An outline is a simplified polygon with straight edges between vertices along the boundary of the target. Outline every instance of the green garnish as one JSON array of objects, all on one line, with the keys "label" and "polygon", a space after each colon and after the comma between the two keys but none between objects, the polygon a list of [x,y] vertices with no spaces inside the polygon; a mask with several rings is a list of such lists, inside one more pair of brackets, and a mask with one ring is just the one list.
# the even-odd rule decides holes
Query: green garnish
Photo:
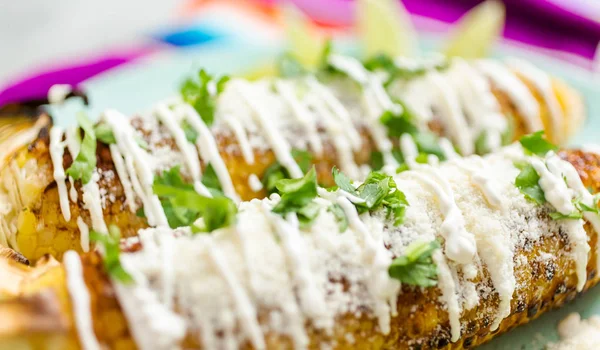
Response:
[{"label": "green garnish", "polygon": [[185,136],[188,141],[188,142],[192,143],[196,143],[196,142],[198,135],[197,131],[186,121],[185,120],[182,124],[182,128],[184,131]]},{"label": "green garnish", "polygon": [[[426,67],[422,66],[413,68],[402,68],[396,65],[392,57],[382,54],[374,56],[363,63],[366,69],[372,71],[376,71],[380,70],[387,73],[387,78],[384,83],[385,87],[395,80],[409,80],[423,75],[430,70]],[[431,68],[438,70],[443,70],[449,67],[449,61],[442,61],[436,64]]]},{"label": "green garnish", "polygon": [[502,145],[508,145],[512,143],[515,138],[515,119],[513,115],[508,115],[507,118],[507,128],[501,135],[501,141]]},{"label": "green garnish", "polygon": [[292,53],[288,52],[282,55],[277,61],[277,69],[281,77],[288,78],[292,78],[307,75],[308,71],[299,61]]},{"label": "green garnish", "polygon": [[[279,162],[276,161],[266,169],[261,180],[264,188],[269,195],[278,192],[277,189],[276,184],[279,180],[292,178],[286,168],[282,166]],[[291,153],[301,170],[305,173],[310,169],[312,162],[312,155],[307,151],[294,149]]]},{"label": "green garnish", "polygon": [[338,187],[363,200],[365,202],[354,203],[359,213],[377,210],[383,207],[387,212],[387,218],[394,217],[394,225],[397,226],[403,224],[406,207],[409,205],[403,192],[398,189],[395,182],[392,177],[376,171],[372,171],[368,176],[363,184],[356,188],[351,184],[347,177],[334,168],[333,171],[334,179]]},{"label": "green garnish", "polygon": [[170,227],[174,228],[194,225],[198,218],[202,217],[205,227],[200,228],[202,232],[210,232],[219,228],[228,226],[234,222],[237,209],[233,201],[221,195],[213,198],[205,197],[196,193],[192,185],[184,182],[180,174],[179,167],[176,166],[156,177],[154,182],[153,189],[155,193],[159,197]]},{"label": "green garnish", "polygon": [[83,184],[87,184],[91,179],[96,166],[96,138],[93,125],[84,113],[79,113],[76,117],[79,125],[84,132],[84,137],[81,143],[79,152],[70,167],[66,170],[66,174],[76,180],[81,180]]},{"label": "green garnish", "polygon": [[221,184],[215,171],[211,163],[205,168],[201,181],[209,190],[214,198],[215,197],[220,196],[224,196]]},{"label": "green garnish", "polygon": [[577,209],[581,211],[582,212],[591,212],[596,214],[600,214],[600,208],[598,207],[600,200],[600,196],[596,194],[593,198],[593,206],[591,207],[583,203],[582,203],[580,198],[574,200],[573,203]]},{"label": "green garnish", "polygon": [[487,141],[488,136],[486,131],[484,129],[479,135],[475,141],[475,153],[478,155],[484,155],[488,153],[491,151],[488,145],[488,139]]},{"label": "green garnish", "polygon": [[545,195],[543,190],[539,184],[540,177],[534,168],[531,164],[518,164],[521,170],[516,179],[515,182],[516,187],[524,194],[527,199],[539,205],[546,203]]},{"label": "green garnish", "polygon": [[[110,126],[104,123],[98,123],[94,128],[94,130],[97,140],[108,145],[117,143],[113,132]],[[149,146],[145,140],[139,135],[135,133],[135,140],[138,145],[144,150],[148,150]]]},{"label": "green garnish", "polygon": [[547,141],[544,137],[544,131],[542,130],[532,134],[524,136],[519,141],[527,153],[537,155],[543,157],[550,151],[555,151],[559,148],[557,146]]},{"label": "green garnish", "polygon": [[[180,89],[181,94],[185,102],[193,106],[194,108],[199,114],[204,122],[209,126],[213,124],[216,101],[216,96],[223,91],[225,85],[230,78],[227,76],[223,76],[217,79],[210,75],[203,69],[198,74],[198,80],[191,78],[185,80]],[[211,87],[210,84],[214,84],[214,91]]]},{"label": "green garnish", "polygon": [[110,126],[104,123],[99,123],[94,127],[94,131],[97,139],[101,142],[105,143],[106,144],[115,144],[116,140],[113,132]]},{"label": "green garnish", "polygon": [[437,267],[433,261],[432,256],[433,252],[440,248],[440,243],[436,240],[428,242],[416,241],[410,244],[406,249],[405,254],[394,259],[389,267],[388,272],[391,277],[396,279],[405,284],[426,287],[431,287],[437,285]]},{"label": "green garnish", "polygon": [[328,66],[329,58],[330,57],[332,52],[333,52],[333,41],[329,37],[325,42],[322,49],[319,60],[319,67],[321,68],[325,68]]},{"label": "green garnish", "polygon": [[283,216],[289,213],[296,213],[301,224],[306,225],[310,224],[318,215],[319,207],[312,201],[317,195],[317,180],[314,166],[303,178],[293,179],[282,179],[276,182],[276,187],[281,194],[281,198],[278,204],[274,207],[272,211]]},{"label": "green garnish", "polygon": [[401,114],[396,114],[390,110],[383,112],[380,118],[380,122],[387,127],[388,135],[390,137],[399,137],[406,133],[413,135],[417,134],[419,131],[417,127],[414,123],[414,115],[408,109],[403,106],[403,110]]},{"label": "green garnish", "polygon": [[336,203],[329,206],[327,210],[333,214],[338,224],[339,232],[342,233],[346,231],[349,225],[347,217],[343,209],[339,204]]},{"label": "green garnish", "polygon": [[103,234],[92,230],[89,237],[91,242],[99,243],[103,246],[104,250],[103,264],[106,271],[111,277],[123,283],[130,283],[134,280],[129,273],[122,267],[119,256],[120,256],[120,229],[115,225],[109,225],[109,234]]},{"label": "green garnish", "polygon": [[340,189],[352,194],[357,195],[355,186],[352,185],[352,181],[336,167],[335,166],[332,168],[332,172],[334,181],[338,187]]},{"label": "green garnish", "polygon": [[559,212],[553,212],[548,215],[554,220],[571,219],[581,219],[584,215],[579,211],[576,210],[568,214],[563,214]]},{"label": "green garnish", "polygon": [[[427,131],[420,131],[414,122],[416,118],[414,114],[407,105],[404,104],[399,101],[395,101],[400,105],[401,105],[403,110],[401,114],[396,114],[391,111],[386,111],[381,115],[380,120],[381,123],[386,126],[389,137],[396,138],[401,136],[404,134],[408,134],[412,136],[420,153],[431,154],[435,154],[441,161],[446,159],[444,152],[439,144],[439,138],[431,132]],[[398,154],[394,154],[400,163],[405,162],[399,151]]]}]

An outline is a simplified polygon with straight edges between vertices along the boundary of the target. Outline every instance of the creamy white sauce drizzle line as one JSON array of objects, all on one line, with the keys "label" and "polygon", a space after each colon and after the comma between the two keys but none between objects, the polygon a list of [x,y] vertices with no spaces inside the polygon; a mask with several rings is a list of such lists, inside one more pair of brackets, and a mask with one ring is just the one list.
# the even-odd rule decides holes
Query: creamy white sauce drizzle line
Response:
[{"label": "creamy white sauce drizzle line", "polygon": [[314,91],[317,96],[319,96],[337,119],[339,123],[345,126],[341,131],[345,132],[351,146],[354,151],[359,150],[362,145],[362,140],[354,122],[352,120],[348,111],[340,101],[335,96],[331,91],[331,90],[322,84],[313,76],[308,76],[306,80],[307,85]]},{"label": "creamy white sauce drizzle line", "polygon": [[299,178],[303,175],[302,171],[291,155],[291,149],[289,144],[285,139],[272,124],[270,120],[273,118],[269,110],[264,106],[259,103],[253,98],[252,87],[247,82],[237,81],[237,87],[239,94],[246,103],[251,107],[253,111],[252,115],[255,117],[257,122],[263,130],[268,141],[277,159],[288,171],[292,178]]},{"label": "creamy white sauce drizzle line", "polygon": [[66,221],[70,221],[71,215],[69,204],[69,199],[67,194],[66,179],[65,171],[63,165],[63,160],[64,148],[65,146],[62,141],[63,133],[63,129],[58,126],[53,126],[50,130],[50,143],[49,150],[54,169],[53,176],[58,188],[60,206],[63,216]]},{"label": "creamy white sauce drizzle line", "polygon": [[300,102],[296,96],[293,83],[284,81],[278,78],[274,83],[279,93],[288,104],[291,109],[292,113],[303,128],[312,151],[316,155],[321,155],[323,150],[322,144],[318,134],[314,116],[310,112],[302,102]]},{"label": "creamy white sauce drizzle line", "polygon": [[[593,197],[585,187],[579,175],[574,167],[568,162],[561,159],[557,155],[551,154],[546,158],[546,163],[550,172],[559,177],[564,177],[569,188],[579,197],[583,204],[593,207],[595,205]],[[584,212],[583,217],[590,222],[595,232],[600,234],[600,215],[590,212]],[[584,237],[580,237],[580,241],[571,243],[582,248],[578,249],[582,254],[588,244],[587,243],[587,233]],[[600,240],[598,240],[596,250],[600,253]],[[600,259],[597,260],[598,268],[600,268]],[[586,266],[587,264],[587,252],[586,254]],[[579,281],[578,285],[582,285]],[[587,249],[589,252],[589,247]]]},{"label": "creamy white sauce drizzle line", "polygon": [[337,153],[338,163],[341,169],[352,178],[357,178],[359,173],[358,165],[356,163],[354,159],[354,154],[351,143],[347,138],[344,130],[346,126],[335,120],[330,112],[318,96],[310,96],[313,98],[307,98],[309,105],[322,117],[321,121],[334,144]]},{"label": "creamy white sauce drizzle line", "polygon": [[195,109],[188,105],[186,105],[181,107],[186,120],[194,129],[198,133],[197,146],[201,154],[203,159],[207,164],[211,164],[216,174],[225,195],[236,202],[240,202],[240,199],[233,184],[231,177],[222,157],[221,156],[216,141],[214,137],[200,116]]},{"label": "creamy white sauce drizzle line", "polygon": [[111,153],[111,157],[115,166],[116,171],[120,181],[124,190],[125,199],[126,199],[125,203],[131,212],[134,214],[137,208],[137,204],[135,200],[135,195],[133,191],[132,186],[129,175],[122,156],[117,145],[111,144],[109,147]]},{"label": "creamy white sauce drizzle line", "polygon": [[172,111],[164,104],[158,104],[155,108],[155,113],[159,120],[169,131],[173,137],[178,148],[182,154],[186,165],[192,178],[194,187],[199,194],[211,197],[210,193],[201,181],[201,172],[198,154],[193,146],[187,140],[183,129]]},{"label": "creamy white sauce drizzle line", "polygon": [[265,349],[266,347],[260,326],[257,320],[257,313],[253,304],[233,273],[228,267],[226,262],[218,248],[214,245],[210,239],[206,239],[205,242],[209,255],[230,289],[240,316],[242,323],[242,330],[250,340],[254,349]]},{"label": "creamy white sauce drizzle line", "polygon": [[[567,215],[575,211],[575,207],[572,203],[572,195],[563,178],[563,174],[560,168],[556,168],[556,163],[553,163],[554,168],[559,174],[552,173],[540,159],[534,158],[530,162],[540,177],[539,184],[543,190],[547,201],[560,213]],[[583,220],[567,219],[569,220],[563,220],[566,227],[572,247],[578,279],[577,290],[581,292],[587,279],[587,274],[586,270],[589,248],[587,241],[587,235],[583,227]],[[551,154],[546,158],[551,159],[555,155]]]},{"label": "creamy white sauce drizzle line", "polygon": [[426,78],[431,82],[431,86],[436,90],[437,102],[435,105],[443,117],[439,119],[445,125],[451,136],[453,141],[457,144],[458,148],[462,154],[468,155],[473,153],[474,142],[473,137],[468,131],[468,126],[465,115],[464,115],[456,92],[453,88],[440,73],[434,71],[427,74]]},{"label": "creamy white sauce drizzle line", "polygon": [[396,280],[390,278],[387,270],[391,262],[391,258],[388,251],[384,247],[383,242],[376,242],[373,238],[363,222],[361,220],[355,207],[347,198],[340,196],[336,201],[342,208],[348,220],[349,226],[353,228],[356,232],[360,234],[364,245],[364,261],[370,264],[370,283],[368,283],[367,288],[376,301],[373,307],[373,312],[378,321],[379,328],[383,334],[388,334],[390,331],[391,316],[390,318],[391,309],[389,304],[390,296],[397,294],[401,284]]},{"label": "creamy white sauce drizzle line", "polygon": [[236,137],[239,146],[243,156],[246,163],[250,165],[254,164],[254,154],[246,133],[239,121],[232,116],[226,116],[224,119],[231,129]]},{"label": "creamy white sauce drizzle line", "polygon": [[488,77],[495,85],[499,89],[508,95],[520,114],[524,119],[528,132],[532,132],[543,129],[543,124],[541,118],[539,105],[535,98],[525,84],[507,68],[500,63],[488,60],[481,60],[476,63],[476,67]]},{"label": "creamy white sauce drizzle line", "polygon": [[508,65],[519,73],[526,79],[533,84],[540,94],[548,109],[550,122],[549,131],[548,133],[557,139],[561,132],[563,121],[563,115],[562,110],[556,95],[553,89],[551,78],[547,73],[530,63],[513,57],[508,59],[507,60]]},{"label": "creamy white sauce drizzle line", "polygon": [[86,184],[82,186],[83,194],[82,196],[84,204],[84,208],[89,211],[92,223],[92,227],[95,231],[106,234],[108,233],[107,227],[104,221],[103,214],[102,206],[98,184],[99,176],[97,172],[94,172],[90,181]]},{"label": "creamy white sauce drizzle line", "polygon": [[104,119],[111,128],[117,142],[117,146],[124,158],[134,191],[142,201],[144,206],[144,212],[151,226],[168,226],[168,222],[159,199],[153,192],[152,189],[154,178],[154,169],[148,161],[149,156],[140,147],[135,140],[135,131],[129,123],[125,122],[128,117],[114,110],[107,110],[104,114]]},{"label": "creamy white sauce drizzle line", "polygon": [[88,252],[89,250],[89,228],[88,226],[80,216],[79,215],[76,222],[80,232],[80,242],[82,249],[83,252]]},{"label": "creamy white sauce drizzle line", "polygon": [[280,239],[287,257],[287,261],[290,265],[289,269],[298,288],[298,298],[300,301],[300,307],[306,316],[314,321],[317,326],[325,324],[329,327],[333,324],[333,316],[325,314],[326,307],[322,292],[318,290],[309,266],[306,264],[308,252],[299,230],[297,217],[292,213],[284,219],[278,215],[271,212],[271,207],[267,205],[263,205],[262,209],[265,216],[270,220],[277,234]]},{"label": "creamy white sauce drizzle line", "polygon": [[78,254],[74,251],[69,251],[64,254],[64,264],[66,275],[66,282],[72,305],[75,324],[80,344],[84,350],[100,350],[100,346],[94,332],[91,311],[91,304],[89,292],[83,278],[83,268]]}]

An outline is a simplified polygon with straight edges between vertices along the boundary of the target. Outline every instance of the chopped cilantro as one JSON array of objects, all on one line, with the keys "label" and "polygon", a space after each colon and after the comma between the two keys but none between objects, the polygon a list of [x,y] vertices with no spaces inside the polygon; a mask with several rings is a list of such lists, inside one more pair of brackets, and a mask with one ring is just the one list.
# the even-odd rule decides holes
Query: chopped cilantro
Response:
[{"label": "chopped cilantro", "polygon": [[348,220],[345,213],[343,209],[339,204],[335,203],[328,207],[328,211],[332,213],[334,216],[338,224],[339,232],[342,233],[346,231],[348,227]]},{"label": "chopped cilantro", "polygon": [[352,181],[344,174],[340,172],[338,168],[334,166],[332,170],[333,177],[334,181],[339,188],[340,189],[354,195],[357,195],[356,188],[352,185]]},{"label": "chopped cilantro", "polygon": [[563,214],[559,212],[553,212],[548,215],[554,220],[569,219],[581,219],[583,216],[581,212],[576,210],[568,214]]},{"label": "chopped cilantro", "polygon": [[512,115],[508,115],[507,118],[507,129],[502,133],[501,137],[501,141],[502,145],[507,145],[512,143],[515,138],[515,117]]},{"label": "chopped cilantro", "polygon": [[475,141],[475,153],[479,155],[483,155],[488,153],[491,151],[488,145],[488,136],[486,131],[482,131],[479,135]]},{"label": "chopped cilantro", "polygon": [[94,231],[90,231],[90,240],[93,242],[99,243],[103,246],[104,250],[103,264],[107,273],[113,278],[123,283],[129,283],[133,281],[131,275],[122,267],[119,256],[120,256],[120,231],[118,227],[114,225],[109,225],[109,234],[104,234]]},{"label": "chopped cilantro", "polygon": [[99,123],[94,127],[94,131],[97,139],[101,142],[105,143],[106,144],[115,144],[116,140],[113,132],[111,128],[108,124],[104,123]]},{"label": "chopped cilantro", "polygon": [[203,175],[201,181],[209,190],[214,198],[215,197],[220,196],[224,196],[221,184],[215,171],[213,166],[209,163],[205,170]]},{"label": "chopped cilantro", "polygon": [[384,112],[383,113],[380,118],[380,122],[387,127],[388,136],[393,137],[399,137],[406,133],[413,135],[417,134],[419,131],[417,127],[414,123],[414,118],[412,114],[407,110],[409,109],[403,107],[403,112],[400,114],[396,114],[389,110]]},{"label": "chopped cilantro", "polygon": [[[270,194],[278,192],[276,186],[277,181],[290,178],[289,172],[278,162],[276,161],[268,167],[263,174],[261,182],[268,194]],[[310,169],[312,162],[312,155],[307,151],[294,149],[291,153],[301,170],[305,173]]]},{"label": "chopped cilantro", "polygon": [[96,138],[93,125],[84,113],[79,113],[76,117],[79,125],[85,134],[82,142],[80,146],[80,150],[70,167],[67,169],[66,174],[76,180],[81,180],[83,184],[87,184],[91,179],[96,166]]},{"label": "chopped cilantro", "polygon": [[[110,126],[104,123],[100,123],[95,126],[94,130],[97,140],[108,145],[117,143],[113,132]],[[149,146],[145,140],[138,134],[135,134],[135,140],[138,145],[144,150],[148,150]]]},{"label": "chopped cilantro", "polygon": [[364,202],[358,203],[354,203],[359,213],[376,210],[380,208],[385,208],[388,218],[394,216],[394,226],[402,225],[406,208],[408,204],[404,193],[397,188],[395,182],[392,177],[376,171],[373,171],[369,174],[364,183],[355,189],[348,178],[335,167],[332,172],[336,183],[338,187],[364,200]]},{"label": "chopped cilantro", "polygon": [[591,207],[581,202],[581,199],[576,199],[573,201],[576,208],[582,212],[590,212],[598,214],[600,214],[600,210],[599,206],[600,196],[597,195],[593,197],[593,204]]},{"label": "chopped cilantro", "polygon": [[198,134],[194,128],[186,121],[185,120],[182,124],[182,128],[184,131],[185,136],[189,143],[196,143],[197,138]]},{"label": "chopped cilantro", "polygon": [[[386,126],[389,137],[399,137],[404,134],[408,134],[412,136],[419,151],[423,153],[436,155],[441,160],[445,160],[445,155],[439,143],[439,139],[434,133],[427,131],[420,131],[413,121],[417,119],[409,107],[399,101],[395,101],[401,105],[403,110],[401,114],[396,114],[389,110],[382,113],[380,120],[381,123]],[[399,156],[395,153],[394,155],[401,164],[404,161],[400,151],[397,149]]]},{"label": "chopped cilantro", "polygon": [[544,193],[539,183],[540,177],[532,165],[527,164],[525,165],[519,165],[523,167],[522,168],[515,181],[515,185],[525,196],[529,200],[540,205],[544,204],[546,200]]},{"label": "chopped cilantro", "polygon": [[441,160],[446,160],[445,154],[443,150],[439,144],[439,138],[434,134],[430,132],[421,132],[413,136],[418,149],[420,153],[431,154],[435,155]]},{"label": "chopped cilantro", "polygon": [[237,209],[234,203],[229,199],[221,195],[213,198],[205,197],[196,193],[192,185],[184,182],[180,174],[179,167],[176,166],[156,177],[153,186],[154,191],[159,197],[170,227],[174,228],[186,226],[192,226],[197,219],[202,217],[205,226],[202,230],[210,232],[218,228],[229,226],[234,220]]},{"label": "chopped cilantro", "polygon": [[277,61],[277,69],[281,77],[288,78],[292,78],[306,75],[308,71],[307,70],[292,53],[288,52],[282,55]]},{"label": "chopped cilantro", "polygon": [[329,62],[329,58],[333,50],[333,43],[330,37],[324,43],[321,54],[320,55],[319,64],[320,68],[325,68],[328,66]]},{"label": "chopped cilantro", "polygon": [[374,151],[371,153],[370,164],[371,169],[375,170],[379,170],[383,168],[384,164],[384,160],[383,155],[380,151]]},{"label": "chopped cilantro", "polygon": [[557,151],[558,147],[547,141],[544,137],[544,131],[542,130],[532,134],[524,136],[520,139],[520,142],[523,147],[528,153],[537,155],[542,157],[546,155],[550,151]]},{"label": "chopped cilantro", "polygon": [[[423,75],[428,72],[428,68],[423,66],[411,68],[399,67],[389,55],[381,54],[372,57],[365,61],[364,64],[365,68],[371,71],[383,71],[387,73],[387,78],[384,84],[386,86],[396,80],[406,80],[415,78]],[[432,67],[437,70],[445,70],[449,65],[449,61],[441,61]]]},{"label": "chopped cilantro", "polygon": [[185,80],[180,89],[181,94],[185,102],[190,103],[199,114],[205,123],[210,126],[213,122],[216,103],[216,96],[223,91],[225,85],[230,78],[227,76],[223,76],[217,79],[208,74],[203,68],[198,74],[198,79],[189,78]]},{"label": "chopped cilantro", "polygon": [[[318,213],[318,208],[314,209],[313,200],[317,195],[317,184],[315,167],[313,167],[303,178],[295,179],[284,179],[277,181],[276,186],[281,196],[279,203],[274,207],[272,211],[283,216],[292,212],[297,213],[299,221],[308,224],[315,218]],[[312,206],[312,208],[307,208],[307,206]]]},{"label": "chopped cilantro", "polygon": [[437,267],[433,261],[432,256],[434,251],[440,248],[440,243],[436,240],[428,242],[420,241],[416,241],[410,244],[406,249],[405,254],[394,259],[390,265],[388,271],[390,277],[394,278],[405,284],[424,287],[431,287],[437,285]]}]

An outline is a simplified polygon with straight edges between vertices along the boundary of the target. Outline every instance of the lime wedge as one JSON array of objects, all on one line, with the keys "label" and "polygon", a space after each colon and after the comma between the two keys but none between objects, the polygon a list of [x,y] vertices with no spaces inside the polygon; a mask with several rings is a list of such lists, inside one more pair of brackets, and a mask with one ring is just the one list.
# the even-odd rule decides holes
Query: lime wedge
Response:
[{"label": "lime wedge", "polygon": [[367,58],[379,54],[389,55],[393,57],[398,56],[415,56],[419,53],[417,33],[411,21],[410,16],[400,1],[396,0],[358,0],[356,3],[356,12],[358,35],[361,40],[364,49],[364,53]]},{"label": "lime wedge", "polygon": [[455,26],[446,45],[445,54],[449,57],[461,57],[471,59],[486,57],[489,53],[493,44],[500,35],[504,26],[505,18],[505,8],[501,1],[489,0],[475,7],[462,17]]},{"label": "lime wedge", "polygon": [[316,67],[319,61],[322,52],[325,39],[319,32],[315,25],[298,9],[288,2],[284,5],[282,10],[285,29],[290,51],[298,60],[303,65],[310,68]]}]

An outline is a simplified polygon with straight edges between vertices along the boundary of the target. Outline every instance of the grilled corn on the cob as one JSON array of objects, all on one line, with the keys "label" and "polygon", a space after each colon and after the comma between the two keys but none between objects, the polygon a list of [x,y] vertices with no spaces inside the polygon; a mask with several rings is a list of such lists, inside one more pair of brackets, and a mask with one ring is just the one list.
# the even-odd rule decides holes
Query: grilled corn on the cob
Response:
[{"label": "grilled corn on the cob", "polygon": [[[319,207],[319,214],[305,226],[298,226],[298,216],[305,212],[296,208],[283,215],[277,208],[290,202],[290,196],[242,203],[234,226],[216,230],[210,235],[190,235],[186,229],[171,230],[163,228],[142,230],[138,241],[127,241],[120,259],[123,268],[129,272],[134,282],[125,283],[107,275],[101,256],[92,252],[80,258],[72,251],[65,256],[65,266],[47,270],[40,278],[20,283],[21,296],[0,303],[0,313],[26,320],[38,301],[38,318],[6,327],[2,344],[25,344],[41,336],[59,338],[64,343],[92,346],[101,344],[117,349],[152,346],[158,348],[317,348],[410,349],[460,349],[474,347],[571,299],[598,282],[598,207],[591,194],[600,192],[600,155],[574,151],[561,151],[558,155],[526,156],[520,147],[513,146],[483,158],[454,159],[439,166],[417,164],[412,154],[406,159],[412,169],[393,176],[393,183],[384,175],[371,175],[360,188],[337,178],[341,191],[322,191],[310,202]],[[55,333],[35,329],[45,316],[64,320],[55,324]],[[369,207],[373,186],[383,189],[384,201]],[[405,198],[405,211],[397,211],[392,198]],[[529,150],[539,154],[539,147],[526,144]],[[343,210],[341,216],[331,209],[336,204]],[[439,250],[433,244],[437,238],[442,243]],[[297,197],[307,193],[292,192]]]},{"label": "grilled corn on the cob", "polygon": [[[201,115],[181,100],[161,102],[151,112],[129,121],[116,111],[108,111],[100,123],[113,129],[111,145],[101,140],[97,144],[97,165],[92,182],[98,185],[97,192],[90,188],[87,194],[81,181],[67,179],[63,170],[70,168],[79,149],[82,135],[77,129],[67,129],[64,135],[59,130],[43,129],[36,140],[5,157],[0,169],[0,243],[13,247],[34,261],[48,252],[58,258],[68,249],[87,250],[86,230],[106,231],[107,224],[117,224],[125,236],[133,236],[141,227],[155,226],[165,221],[155,204],[150,188],[154,176],[175,165],[181,165],[184,176],[203,192],[202,175],[208,163],[212,164],[225,196],[245,200],[265,197],[265,172],[277,161],[286,176],[297,177],[302,174],[299,158],[289,155],[292,149],[308,150],[317,169],[319,180],[326,185],[331,185],[330,168],[337,164],[353,178],[362,178],[366,166],[381,158],[384,165],[395,167],[401,159],[398,136],[409,131],[417,141],[419,151],[442,157],[454,153],[452,143],[461,154],[484,153],[499,147],[502,137],[513,140],[522,134],[544,128],[551,140],[564,141],[583,118],[580,96],[569,87],[532,67],[517,66],[513,69],[498,62],[483,61],[472,64],[455,59],[446,70],[425,66],[419,76],[408,79],[392,77],[385,91],[381,78],[385,72],[370,73],[356,60],[334,54],[330,59],[331,70],[337,72],[319,80],[313,76],[291,79],[250,83],[239,80],[229,82],[217,98],[215,83],[204,81],[210,99],[204,100],[193,93],[185,99],[201,111]],[[415,66],[399,60],[397,70],[414,72]],[[215,123],[208,130],[201,119],[209,120],[213,112]],[[136,215],[142,207],[148,219]],[[441,137],[439,143],[430,131]],[[207,107],[216,104],[214,112]],[[533,71],[539,74],[523,74]]]}]

